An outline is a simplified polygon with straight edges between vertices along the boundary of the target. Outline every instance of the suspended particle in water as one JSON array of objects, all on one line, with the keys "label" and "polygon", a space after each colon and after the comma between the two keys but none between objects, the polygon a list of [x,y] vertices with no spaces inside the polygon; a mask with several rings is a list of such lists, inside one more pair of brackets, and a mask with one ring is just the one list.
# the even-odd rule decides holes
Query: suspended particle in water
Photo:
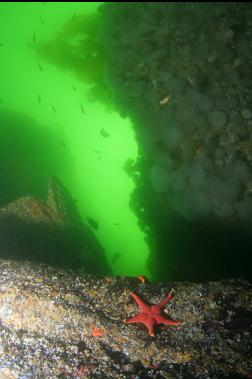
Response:
[{"label": "suspended particle in water", "polygon": [[41,103],[41,97],[39,93],[38,94],[38,102]]},{"label": "suspended particle in water", "polygon": [[101,150],[92,150],[92,153],[101,153]]},{"label": "suspended particle in water", "polygon": [[36,34],[37,33],[33,32],[33,44],[36,44]]},{"label": "suspended particle in water", "polygon": [[45,25],[43,24],[45,24],[45,20],[44,19],[40,17],[40,20],[41,24]]},{"label": "suspended particle in water", "polygon": [[[60,141],[60,142],[62,146],[62,147],[66,148],[68,146],[62,141]],[[76,203],[76,200],[75,201]]]},{"label": "suspended particle in water", "polygon": [[55,107],[51,104],[51,108],[53,112],[57,112],[56,111]]}]

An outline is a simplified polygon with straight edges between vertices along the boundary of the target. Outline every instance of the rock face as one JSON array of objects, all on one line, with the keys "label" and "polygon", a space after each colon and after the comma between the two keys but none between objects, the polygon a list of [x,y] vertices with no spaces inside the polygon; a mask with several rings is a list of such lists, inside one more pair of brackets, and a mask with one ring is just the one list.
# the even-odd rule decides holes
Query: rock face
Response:
[{"label": "rock face", "polygon": [[[115,102],[121,114],[132,117],[143,155],[150,160],[149,170],[152,175],[145,174],[148,178],[146,184],[152,188],[154,197],[158,197],[160,190],[157,184],[161,172],[167,187],[162,186],[167,201],[166,210],[167,214],[173,210],[186,219],[212,215],[218,218],[234,218],[252,223],[252,194],[248,195],[248,184],[252,177],[252,138],[251,119],[252,81],[249,73],[252,60],[252,27],[251,22],[252,8],[243,4],[220,4],[207,3],[203,5],[199,3],[179,5],[175,3],[150,3],[139,4],[137,8],[131,3],[118,5],[105,4],[100,13],[105,26],[102,34],[109,57],[109,65],[107,71],[107,81],[114,95]],[[155,164],[157,174],[153,175],[151,164]],[[244,210],[244,203],[251,205]]]},{"label": "rock face", "polygon": [[78,20],[67,22],[55,39],[38,48],[37,52],[50,62],[70,71],[82,80],[92,83],[89,98],[103,102],[109,109],[116,109],[120,115],[131,119],[139,148],[139,158],[137,164],[129,160],[125,165],[125,169],[136,183],[136,189],[131,200],[131,206],[146,234],[151,253],[149,260],[149,267],[157,280],[169,278],[183,280],[208,280],[235,277],[251,278],[252,224],[252,85],[251,76],[252,54],[252,6],[248,3],[192,3],[160,2],[116,3],[102,4],[97,15],[79,15]]},{"label": "rock face", "polygon": [[[132,205],[144,225],[151,228],[149,242],[153,255],[150,259],[151,267],[156,267],[157,276],[186,279],[189,271],[189,277],[201,280],[207,278],[189,270],[190,261],[194,263],[197,273],[203,272],[205,263],[213,253],[222,258],[219,277],[248,274],[246,267],[252,264],[249,258],[251,249],[252,213],[252,123],[251,118],[252,84],[250,70],[252,59],[252,6],[246,3],[219,4],[209,3],[166,3],[144,2],[135,7],[133,3],[119,4],[104,4],[99,15],[103,25],[101,35],[107,51],[108,63],[105,77],[118,111],[132,120],[140,148],[140,159],[132,173],[140,172]],[[244,246],[241,259],[245,264],[239,271],[235,258],[237,247],[235,240]],[[178,259],[182,256],[189,257],[184,274]],[[225,272],[227,259],[231,268],[229,273]],[[181,240],[187,240],[186,247],[181,247]],[[223,257],[224,246],[229,253]],[[211,267],[209,278],[214,270],[214,263]],[[193,239],[194,232],[195,227],[198,232]],[[210,241],[215,241],[213,248]],[[188,237],[193,241],[190,245]]]},{"label": "rock face", "polygon": [[[242,281],[211,282],[207,283],[172,282],[151,284],[134,278],[120,277],[99,277],[86,274],[77,275],[71,271],[65,271],[42,265],[37,265],[6,260],[0,260],[0,378],[104,378],[161,378],[248,378],[252,369],[251,345],[252,337],[252,285]],[[130,295],[133,290],[146,302],[157,303],[171,291],[175,297],[166,308],[167,316],[183,322],[178,326],[160,325],[156,330],[156,337],[149,336],[147,329],[141,324],[127,324],[123,321],[138,313],[138,307]]]},{"label": "rock face", "polygon": [[110,269],[106,260],[105,253],[103,249],[89,227],[83,224],[75,203],[70,194],[67,190],[56,177],[49,178],[48,189],[48,198],[46,202],[41,200],[30,197],[22,197],[0,209],[0,257],[12,258],[29,259],[34,261],[48,263],[60,267],[66,267],[76,269],[81,269],[87,272],[108,274],[111,273]]}]

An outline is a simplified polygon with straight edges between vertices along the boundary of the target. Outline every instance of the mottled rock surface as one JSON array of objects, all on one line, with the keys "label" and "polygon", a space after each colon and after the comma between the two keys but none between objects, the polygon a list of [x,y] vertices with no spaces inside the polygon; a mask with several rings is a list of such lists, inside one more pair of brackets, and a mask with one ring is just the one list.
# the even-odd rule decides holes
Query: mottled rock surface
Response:
[{"label": "mottled rock surface", "polygon": [[[162,186],[162,200],[159,194],[160,190],[156,183],[159,179],[159,170],[156,176],[143,171],[144,185],[152,188],[153,201],[163,202],[163,212],[168,216],[173,210],[187,220],[212,215],[222,219],[231,218],[252,223],[252,195],[247,193],[248,182],[252,177],[252,139],[251,118],[252,84],[250,70],[252,59],[252,8],[250,3],[204,3],[194,2],[179,4],[175,2],[171,3],[139,2],[137,8],[133,3],[104,4],[100,11],[103,28],[101,33],[108,56],[106,78],[115,102],[121,115],[130,117],[133,121],[142,152],[139,166],[151,172],[153,163],[166,174],[166,187]],[[147,160],[146,167],[143,160]]]},{"label": "mottled rock surface", "polygon": [[[242,281],[209,282],[197,284],[188,282],[142,283],[136,278],[122,277],[101,277],[84,274],[78,275],[72,271],[57,270],[44,265],[35,265],[28,262],[17,262],[3,259],[0,263],[0,378],[126,378],[223,378],[227,377],[248,378],[252,370],[251,344],[252,286]],[[138,313],[138,307],[129,294],[134,291],[147,302],[157,303],[169,292],[174,293],[174,299],[166,307],[165,313],[170,317],[182,321],[182,325],[176,327],[161,325],[157,328],[155,337],[150,337],[145,327],[141,324],[126,325],[124,320]]]},{"label": "mottled rock surface", "polygon": [[[107,66],[105,72],[106,83],[111,91],[114,103],[121,115],[132,120],[140,151],[138,162],[128,170],[137,184],[131,204],[146,232],[149,227],[148,240],[151,252],[148,264],[159,279],[169,277],[181,280],[207,280],[237,277],[251,278],[251,272],[252,226],[252,194],[251,190],[252,176],[252,82],[251,78],[252,50],[252,3],[240,2],[215,3],[211,2],[190,2],[186,3],[166,2],[143,2],[127,3],[105,3],[100,9],[99,15],[103,27],[99,35],[107,52]],[[241,255],[237,260],[237,249]]]}]

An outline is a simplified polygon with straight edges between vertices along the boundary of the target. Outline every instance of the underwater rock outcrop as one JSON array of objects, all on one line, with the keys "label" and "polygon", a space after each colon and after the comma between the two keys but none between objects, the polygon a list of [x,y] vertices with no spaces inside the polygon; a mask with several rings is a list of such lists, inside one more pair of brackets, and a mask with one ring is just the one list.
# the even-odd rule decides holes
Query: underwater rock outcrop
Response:
[{"label": "underwater rock outcrop", "polygon": [[[136,378],[146,379],[179,378],[249,378],[252,371],[251,343],[252,339],[252,286],[244,281],[231,281],[200,283],[180,282],[150,283],[131,277],[99,277],[83,273],[79,274],[38,264],[16,262],[12,260],[0,260],[0,378],[66,378],[119,378],[123,379]],[[135,291],[145,302],[158,303],[171,291],[174,295],[174,300],[170,302],[167,308],[166,315],[182,322],[179,326],[159,325],[155,337],[149,336],[148,330],[141,324],[126,324],[124,320],[138,314],[138,308],[130,294]]]},{"label": "underwater rock outcrop", "polygon": [[[131,3],[108,3],[101,6],[99,14],[102,24],[101,38],[107,50],[107,68],[105,74],[106,82],[113,95],[115,106],[123,117],[129,117],[133,122],[140,150],[140,158],[134,170],[141,173],[132,202],[132,207],[143,224],[151,229],[148,240],[152,253],[149,266],[155,269],[157,278],[172,278],[201,280],[213,278],[213,273],[218,278],[239,276],[252,277],[247,268],[251,265],[252,205],[252,118],[251,103],[252,97],[250,69],[252,58],[252,6],[247,3],[198,3],[138,2],[137,6]],[[238,245],[242,245],[240,261],[235,258]],[[204,269],[212,257],[208,273]],[[216,257],[218,261],[218,274],[215,269]],[[187,241],[183,247],[181,241]]]},{"label": "underwater rock outcrop", "polygon": [[49,178],[48,189],[48,196],[47,201],[36,199],[28,196],[19,198],[0,209],[0,257],[3,258],[27,259],[38,262],[50,264],[59,267],[77,269],[92,273],[110,274],[111,270],[106,259],[104,250],[90,228],[82,222],[81,218],[78,212],[76,204],[69,192],[55,176]]},{"label": "underwater rock outcrop", "polygon": [[137,163],[126,162],[125,169],[136,183],[136,189],[132,196],[131,206],[146,234],[151,253],[148,264],[156,279],[205,280],[239,277],[251,279],[252,221],[252,101],[250,68],[252,63],[252,6],[248,3],[200,3],[152,2],[105,3],[99,7],[97,15],[79,15],[64,25],[55,38],[45,44],[36,46],[36,53],[59,68],[71,71],[75,76],[91,85],[89,100],[96,99],[110,109],[115,109],[120,115],[131,119],[139,148],[139,158]]}]

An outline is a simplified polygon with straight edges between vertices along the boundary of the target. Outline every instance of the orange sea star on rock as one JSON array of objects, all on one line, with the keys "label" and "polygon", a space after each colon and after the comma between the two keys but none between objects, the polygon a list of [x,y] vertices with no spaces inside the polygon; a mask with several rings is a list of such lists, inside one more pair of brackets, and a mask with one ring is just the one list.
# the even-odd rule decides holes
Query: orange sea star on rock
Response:
[{"label": "orange sea star on rock", "polygon": [[173,295],[171,293],[163,300],[157,304],[153,305],[149,305],[145,303],[140,299],[138,295],[134,293],[130,293],[140,307],[141,312],[132,318],[126,321],[126,323],[143,323],[148,329],[151,336],[155,336],[154,329],[156,324],[179,325],[181,324],[181,321],[176,321],[169,319],[165,318],[165,317],[162,313],[164,306],[169,302]]}]

